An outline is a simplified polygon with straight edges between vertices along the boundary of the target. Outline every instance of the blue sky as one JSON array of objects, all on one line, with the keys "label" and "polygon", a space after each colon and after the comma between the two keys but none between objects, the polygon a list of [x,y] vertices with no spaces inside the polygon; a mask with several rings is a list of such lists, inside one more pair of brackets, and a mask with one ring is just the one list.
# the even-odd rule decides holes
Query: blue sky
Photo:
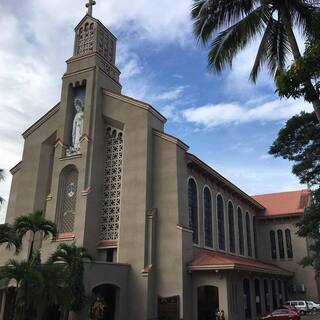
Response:
[{"label": "blue sky", "polygon": [[[247,81],[257,45],[256,40],[236,58],[232,70],[227,70],[218,76],[207,70],[207,50],[195,41],[192,34],[192,25],[189,15],[192,0],[103,0],[98,0],[93,14],[118,37],[117,65],[122,72],[123,93],[150,103],[168,118],[166,131],[178,137],[190,146],[191,151],[249,194],[255,194],[297,189],[302,187],[291,173],[291,163],[268,156],[268,149],[286,120],[302,110],[311,110],[311,106],[299,101],[279,100],[274,93],[273,81],[264,69],[256,86]],[[72,55],[74,34],[73,29],[85,13],[85,0],[53,0],[49,1],[31,0],[0,1],[0,99],[1,120],[0,125],[0,167],[8,170],[21,160],[23,141],[21,133],[60,100],[61,77],[66,66],[64,61]],[[0,185],[0,193],[7,199],[10,187],[10,173],[6,173],[6,182]],[[3,205],[0,218],[4,217],[5,209]]]}]

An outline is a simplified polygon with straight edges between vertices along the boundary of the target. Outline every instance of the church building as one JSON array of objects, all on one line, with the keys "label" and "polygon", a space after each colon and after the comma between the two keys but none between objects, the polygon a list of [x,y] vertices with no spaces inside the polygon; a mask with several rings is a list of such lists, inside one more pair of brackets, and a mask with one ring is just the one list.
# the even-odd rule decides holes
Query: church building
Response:
[{"label": "church building", "polygon": [[[166,118],[149,104],[121,94],[120,73],[116,66],[116,38],[101,22],[92,16],[93,0],[89,1],[88,12],[76,27],[73,56],[67,62],[67,71],[62,77],[61,101],[23,133],[24,146],[22,161],[10,170],[13,176],[6,219],[11,224],[17,217],[38,209],[43,210],[46,218],[56,222],[58,229],[58,237],[46,240],[38,239],[37,245],[44,260],[50,256],[61,243],[75,243],[86,248],[95,260],[90,264],[86,264],[85,286],[88,297],[103,296],[110,311],[112,320],[212,320],[218,309],[224,311],[226,320],[254,319],[269,312],[289,299],[320,299],[314,269],[301,267],[298,262],[308,254],[307,240],[297,237],[295,225],[311,198],[308,190],[253,196],[248,195],[194,155],[188,152],[188,145],[164,131]],[[3,287],[0,294],[0,320],[9,320],[11,288]],[[13,252],[1,246],[0,264],[15,256]],[[25,246],[17,258],[26,260],[30,242],[25,238]],[[89,303],[77,317],[81,320],[88,319]]]}]

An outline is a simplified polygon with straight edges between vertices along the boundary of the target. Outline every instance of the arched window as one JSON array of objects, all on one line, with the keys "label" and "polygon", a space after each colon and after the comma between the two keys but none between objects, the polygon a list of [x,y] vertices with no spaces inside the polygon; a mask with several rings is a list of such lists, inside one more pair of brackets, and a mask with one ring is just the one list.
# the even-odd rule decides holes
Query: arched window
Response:
[{"label": "arched window", "polygon": [[291,233],[289,229],[286,229],[285,232],[286,243],[287,249],[287,257],[290,259],[294,258],[293,257],[293,250],[292,246]]},{"label": "arched window", "polygon": [[259,317],[262,313],[261,302],[261,296],[260,285],[260,281],[259,279],[255,279],[255,294],[256,308],[256,312]]},{"label": "arched window", "polygon": [[284,247],[283,234],[282,230],[278,230],[277,233],[278,239],[279,255],[280,259],[284,259],[285,257]]},{"label": "arched window", "polygon": [[270,231],[270,239],[271,249],[271,253],[272,259],[277,259],[276,241],[275,237],[275,233],[272,229],[272,231]]},{"label": "arched window", "polygon": [[244,279],[243,282],[243,295],[244,307],[246,318],[250,318],[251,316],[251,301],[250,284],[250,280],[248,279]]},{"label": "arched window", "polygon": [[256,220],[255,215],[253,218],[253,228],[254,240],[255,256],[256,260],[258,257],[258,248],[257,239]]},{"label": "arched window", "polygon": [[224,204],[223,199],[221,195],[218,195],[217,198],[217,207],[218,225],[218,239],[219,249],[221,250],[225,250],[225,232],[224,213]]},{"label": "arched window", "polygon": [[189,225],[190,227],[193,231],[193,243],[198,244],[198,206],[197,187],[195,181],[191,178],[188,183],[188,198],[189,218]]},{"label": "arched window", "polygon": [[212,224],[212,202],[210,190],[207,186],[204,190],[204,196],[203,194],[204,200],[204,219],[205,239],[205,246],[209,247],[213,247],[213,243]]},{"label": "arched window", "polygon": [[252,256],[252,250],[251,233],[251,226],[250,217],[248,212],[246,212],[246,222],[247,242],[248,256]]},{"label": "arched window", "polygon": [[78,180],[78,172],[75,166],[69,165],[62,170],[60,175],[59,182],[59,194],[56,219],[57,228],[59,233],[70,233],[74,231],[74,224],[76,205],[77,198]]},{"label": "arched window", "polygon": [[234,217],[234,210],[233,205],[231,201],[229,201],[228,206],[228,213],[229,231],[229,246],[230,252],[235,253],[235,236]]},{"label": "arched window", "polygon": [[242,211],[240,207],[238,207],[238,227],[239,243],[239,247],[240,255],[244,255],[244,239],[243,224],[243,220]]}]

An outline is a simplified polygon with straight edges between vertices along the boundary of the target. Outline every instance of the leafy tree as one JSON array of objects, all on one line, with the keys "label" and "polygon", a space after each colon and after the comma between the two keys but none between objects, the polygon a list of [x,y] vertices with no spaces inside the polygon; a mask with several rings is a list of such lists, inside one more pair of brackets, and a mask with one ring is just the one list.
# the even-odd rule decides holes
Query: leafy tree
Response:
[{"label": "leafy tree", "polygon": [[59,262],[64,264],[65,271],[67,279],[67,286],[71,289],[72,300],[70,310],[74,312],[75,311],[79,311],[83,306],[85,298],[85,290],[83,281],[84,279],[84,261],[91,261],[92,257],[89,255],[84,247],[78,247],[74,244],[70,245],[66,244],[61,244],[55,253],[53,253],[49,260],[51,262]]},{"label": "leafy tree", "polygon": [[318,277],[320,276],[320,190],[320,125],[314,113],[307,113],[303,112],[299,115],[297,115],[288,120],[285,126],[280,131],[277,138],[271,147],[269,153],[277,157],[281,157],[294,162],[293,169],[293,173],[299,177],[301,183],[306,183],[313,188],[311,195],[311,203],[306,209],[303,216],[297,225],[298,229],[297,234],[302,237],[309,238],[309,255],[300,262],[304,266],[312,265],[315,269]]},{"label": "leafy tree", "polygon": [[307,101],[312,102],[313,94],[305,84],[311,78],[312,83],[318,97],[320,94],[320,40],[318,39],[307,43],[307,44],[304,56],[297,60],[286,70],[278,72],[276,79],[277,92],[281,97],[294,98],[298,98],[303,97]]},{"label": "leafy tree", "polygon": [[14,226],[15,229],[20,238],[21,238],[29,232],[31,232],[32,235],[30,249],[28,258],[29,260],[32,258],[34,247],[35,238],[37,234],[41,235],[45,239],[50,236],[57,236],[57,229],[55,223],[51,221],[44,218],[42,210],[37,210],[25,216],[18,217],[15,221]]},{"label": "leafy tree", "polygon": [[301,183],[311,185],[320,185],[320,126],[314,113],[307,113],[303,112],[299,115],[297,115],[288,120],[285,126],[279,131],[277,139],[273,143],[269,151],[269,153],[275,156],[284,158],[294,162],[292,171],[299,178]]},{"label": "leafy tree", "polygon": [[13,226],[7,223],[5,224],[0,225],[0,244],[6,244],[8,248],[12,248],[12,244],[15,248],[17,253],[20,251],[21,247],[21,239],[17,234]]},{"label": "leafy tree", "polygon": [[[297,61],[301,60],[301,55],[293,28],[298,27],[308,39],[315,39],[318,33],[319,15],[319,5],[317,1],[288,0],[214,0],[194,0],[193,8],[191,13],[194,24],[194,33],[199,40],[206,45],[210,44],[208,59],[209,67],[218,73],[227,65],[232,66],[233,58],[253,40],[260,37],[260,44],[250,76],[251,81],[255,82],[263,64],[266,64],[271,74],[275,76],[278,70],[285,70],[290,54]],[[309,91],[309,99],[313,106],[319,121],[320,121],[320,100],[316,90],[313,85],[310,78],[306,78],[303,85]]]},{"label": "leafy tree", "polygon": [[309,255],[302,260],[301,263],[304,267],[309,266],[313,266],[316,272],[316,277],[320,277],[320,227],[319,229],[320,221],[320,189],[316,189],[312,194],[311,204],[306,209],[304,215],[297,225],[298,227],[298,236],[305,237],[310,239],[309,251]]}]

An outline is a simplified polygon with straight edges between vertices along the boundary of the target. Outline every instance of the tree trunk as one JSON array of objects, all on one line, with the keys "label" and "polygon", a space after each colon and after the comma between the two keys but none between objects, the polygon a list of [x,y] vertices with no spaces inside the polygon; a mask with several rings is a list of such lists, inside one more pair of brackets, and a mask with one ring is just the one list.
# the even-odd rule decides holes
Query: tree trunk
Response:
[{"label": "tree trunk", "polygon": [[35,239],[35,233],[33,233],[32,242],[31,240],[30,250],[28,258],[29,263],[30,262],[32,258],[33,250],[34,243]]},{"label": "tree trunk", "polygon": [[[301,55],[297,41],[292,28],[292,22],[288,12],[285,7],[282,7],[279,11],[285,30],[287,34],[291,49],[294,59],[297,60],[301,58]],[[308,88],[308,89],[312,96],[313,97],[311,101],[312,104],[316,115],[319,122],[320,122],[320,101],[319,96],[312,83],[311,78],[306,82],[304,83],[304,87]]]}]

